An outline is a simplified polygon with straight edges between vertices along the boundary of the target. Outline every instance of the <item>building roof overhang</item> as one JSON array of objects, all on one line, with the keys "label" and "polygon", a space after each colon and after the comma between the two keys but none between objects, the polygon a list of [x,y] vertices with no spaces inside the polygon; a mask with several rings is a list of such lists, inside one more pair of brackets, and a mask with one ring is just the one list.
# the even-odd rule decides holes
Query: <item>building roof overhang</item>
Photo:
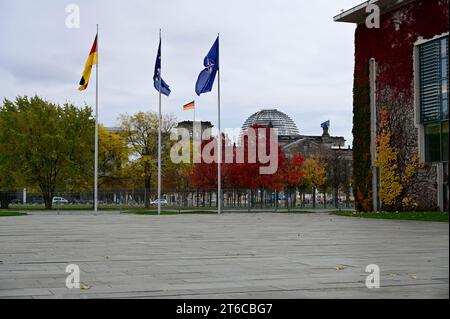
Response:
[{"label": "building roof overhang", "polygon": [[339,14],[334,17],[334,21],[337,22],[354,23],[358,24],[363,23],[370,12],[366,12],[366,8],[367,8],[369,4],[373,4],[377,5],[380,9],[380,15],[390,11],[398,8],[399,7],[416,0],[373,0],[371,1],[366,1],[354,7]]}]

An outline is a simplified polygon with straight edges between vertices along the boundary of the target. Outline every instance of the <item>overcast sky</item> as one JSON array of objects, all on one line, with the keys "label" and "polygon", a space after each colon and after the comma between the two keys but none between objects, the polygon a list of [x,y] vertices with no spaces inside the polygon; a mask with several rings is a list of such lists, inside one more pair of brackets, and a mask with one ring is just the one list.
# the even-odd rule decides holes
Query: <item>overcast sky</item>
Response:
[{"label": "overcast sky", "polygon": [[[248,116],[263,108],[276,108],[288,114],[298,126],[301,134],[321,134],[320,123],[331,119],[330,134],[343,136],[351,143],[353,62],[354,52],[353,37],[355,26],[351,24],[333,23],[333,16],[362,2],[361,0],[276,0],[169,1],[110,1],[0,0],[0,97],[12,99],[18,95],[39,95],[58,103],[69,101],[77,105],[95,105],[95,83],[92,77],[89,89],[81,93],[77,89],[83,68],[95,35],[96,22],[100,24],[99,46],[100,50],[99,118],[106,126],[116,126],[118,114],[149,110],[157,111],[158,93],[153,88],[152,77],[158,42],[158,29],[163,28],[162,66],[163,78],[171,87],[172,93],[169,98],[163,97],[163,112],[174,114],[180,120],[193,119],[192,111],[182,112],[182,105],[195,99],[197,104],[196,120],[209,120],[216,124],[217,116],[217,100],[216,83],[211,93],[196,97],[194,87],[198,74],[203,68],[203,59],[220,32],[222,111],[222,128],[239,128]],[[80,29],[66,28],[66,6],[72,2],[80,7]]]}]

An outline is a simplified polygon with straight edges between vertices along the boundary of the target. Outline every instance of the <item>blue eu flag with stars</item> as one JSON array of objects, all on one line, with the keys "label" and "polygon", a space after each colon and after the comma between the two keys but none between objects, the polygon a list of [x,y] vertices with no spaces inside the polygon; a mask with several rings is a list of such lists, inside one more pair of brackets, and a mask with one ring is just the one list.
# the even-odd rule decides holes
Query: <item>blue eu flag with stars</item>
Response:
[{"label": "blue eu flag with stars", "polygon": [[154,85],[155,89],[159,92],[160,88],[160,81],[161,83],[161,93],[167,96],[169,96],[171,92],[170,88],[169,87],[161,77],[161,39],[160,39],[157,56],[155,66],[153,81],[154,79]]},{"label": "blue eu flag with stars", "polygon": [[218,36],[206,57],[204,59],[204,63],[205,69],[201,71],[198,78],[195,89],[197,95],[201,96],[200,95],[211,91],[213,86],[217,71],[219,70],[219,38]]}]

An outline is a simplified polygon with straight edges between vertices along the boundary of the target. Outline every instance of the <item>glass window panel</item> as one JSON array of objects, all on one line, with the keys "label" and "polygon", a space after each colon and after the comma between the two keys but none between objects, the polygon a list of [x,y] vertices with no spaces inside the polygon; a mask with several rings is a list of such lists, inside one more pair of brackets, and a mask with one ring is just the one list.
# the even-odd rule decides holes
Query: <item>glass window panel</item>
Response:
[{"label": "glass window panel", "polygon": [[448,99],[443,99],[442,102],[442,111],[441,113],[442,119],[446,119],[450,118],[448,117],[449,113],[448,115],[449,107],[449,103]]},{"label": "glass window panel", "polygon": [[442,78],[448,78],[448,61],[445,59],[443,59],[441,65],[441,70],[442,70],[441,74]]},{"label": "glass window panel", "polygon": [[448,93],[448,82],[447,80],[443,80],[442,83],[442,94],[444,94]]},{"label": "glass window panel", "polygon": [[441,40],[441,56],[444,57],[448,57],[448,37]]},{"label": "glass window panel", "polygon": [[447,122],[442,124],[442,161],[448,161],[449,143],[449,123]]},{"label": "glass window panel", "polygon": [[429,125],[425,127],[425,144],[426,162],[440,162],[440,154],[441,140],[440,136],[441,130],[441,125],[440,124],[436,125]]}]

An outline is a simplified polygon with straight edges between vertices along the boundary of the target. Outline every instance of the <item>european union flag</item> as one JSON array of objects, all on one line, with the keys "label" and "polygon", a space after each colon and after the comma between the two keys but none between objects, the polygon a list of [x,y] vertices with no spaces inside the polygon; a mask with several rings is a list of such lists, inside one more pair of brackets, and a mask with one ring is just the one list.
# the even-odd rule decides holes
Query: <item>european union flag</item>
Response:
[{"label": "european union flag", "polygon": [[167,96],[169,96],[171,92],[170,88],[169,90],[169,84],[168,86],[161,77],[161,39],[160,39],[158,51],[155,66],[153,81],[154,79],[154,85],[155,89],[159,92],[160,88],[160,80],[161,82],[161,93]]},{"label": "european union flag", "polygon": [[206,93],[211,91],[216,75],[216,74],[219,69],[219,38],[218,36],[206,57],[204,59],[204,64],[205,68],[200,74],[197,81],[195,90],[196,94],[200,96],[202,93]]}]

